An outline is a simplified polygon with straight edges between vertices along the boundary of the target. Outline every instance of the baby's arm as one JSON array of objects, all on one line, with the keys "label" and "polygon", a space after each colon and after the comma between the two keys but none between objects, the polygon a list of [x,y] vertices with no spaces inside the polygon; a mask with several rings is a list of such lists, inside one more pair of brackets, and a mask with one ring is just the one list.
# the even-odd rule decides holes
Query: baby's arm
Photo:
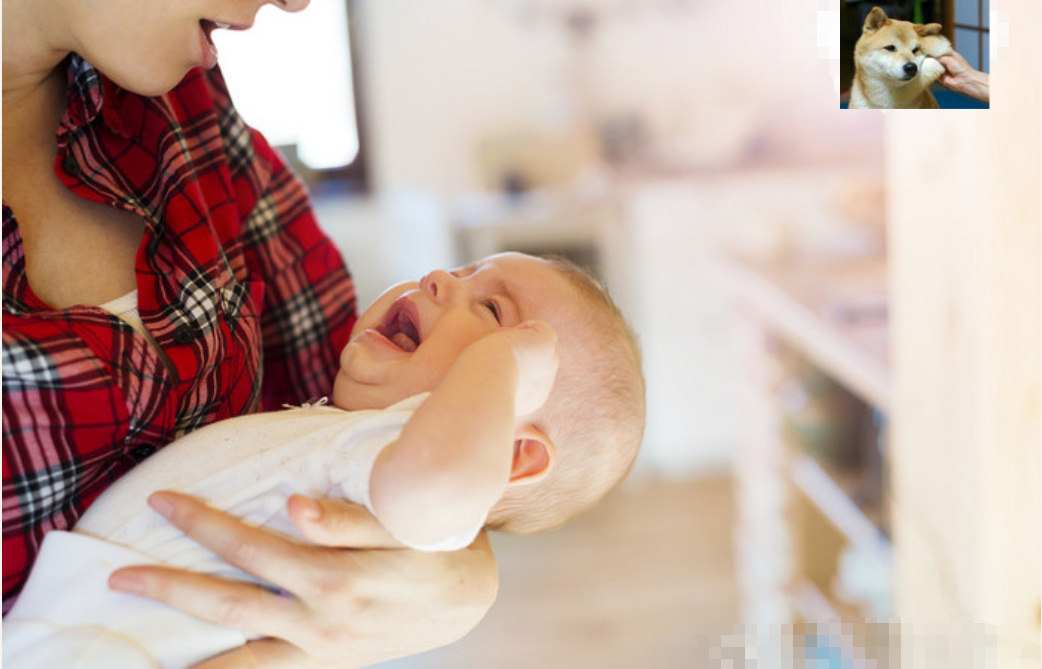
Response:
[{"label": "baby's arm", "polygon": [[375,462],[370,480],[370,497],[374,513],[391,533],[410,544],[428,547],[480,525],[502,495],[510,479],[517,419],[539,408],[546,401],[557,369],[556,334],[546,323],[534,322],[496,331],[471,345],[458,357],[443,380],[405,425],[399,439],[384,449]]}]

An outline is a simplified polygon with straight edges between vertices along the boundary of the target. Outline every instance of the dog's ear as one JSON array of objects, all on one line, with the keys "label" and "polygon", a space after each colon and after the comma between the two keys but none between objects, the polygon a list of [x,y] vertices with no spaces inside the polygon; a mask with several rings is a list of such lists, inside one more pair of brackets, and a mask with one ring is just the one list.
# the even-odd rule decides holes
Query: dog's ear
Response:
[{"label": "dog's ear", "polygon": [[942,31],[942,26],[938,23],[931,23],[929,24],[918,24],[914,25],[915,32],[920,36],[939,35]]},{"label": "dog's ear", "polygon": [[879,6],[873,8],[866,18],[863,29],[863,34],[869,34],[874,32],[885,25],[888,21],[886,14]]}]

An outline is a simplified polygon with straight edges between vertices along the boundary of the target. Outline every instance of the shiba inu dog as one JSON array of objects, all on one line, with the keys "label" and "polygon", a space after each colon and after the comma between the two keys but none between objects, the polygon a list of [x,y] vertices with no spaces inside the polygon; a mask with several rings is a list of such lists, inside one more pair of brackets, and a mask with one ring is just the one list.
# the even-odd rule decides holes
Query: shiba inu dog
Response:
[{"label": "shiba inu dog", "polygon": [[849,109],[937,109],[938,105],[928,87],[946,70],[936,58],[951,53],[951,44],[941,33],[942,26],[937,23],[921,24],[889,19],[881,8],[875,6],[866,18],[862,35],[854,46],[855,74],[850,96]]}]

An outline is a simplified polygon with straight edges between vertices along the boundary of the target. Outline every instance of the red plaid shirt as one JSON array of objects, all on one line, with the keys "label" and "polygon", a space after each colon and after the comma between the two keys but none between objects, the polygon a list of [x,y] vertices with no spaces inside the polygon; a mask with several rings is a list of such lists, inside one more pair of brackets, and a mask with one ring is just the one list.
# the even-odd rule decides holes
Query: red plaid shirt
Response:
[{"label": "red plaid shirt", "polygon": [[45,532],[68,528],[111,482],[178,435],[217,420],[330,393],[339,355],[356,317],[354,287],[336,249],[318,227],[305,189],[261,136],[246,126],[233,107],[219,72],[194,70],[168,95],[148,99],[120,89],[75,54],[68,61],[68,108],[59,128],[55,171],[68,188],[84,198],[134,211],[147,222],[136,265],[139,313],[162,353],[120,319],[92,305],[55,310],[35,296],[26,278],[24,252],[15,212],[3,206],[3,612],[15,602]]}]

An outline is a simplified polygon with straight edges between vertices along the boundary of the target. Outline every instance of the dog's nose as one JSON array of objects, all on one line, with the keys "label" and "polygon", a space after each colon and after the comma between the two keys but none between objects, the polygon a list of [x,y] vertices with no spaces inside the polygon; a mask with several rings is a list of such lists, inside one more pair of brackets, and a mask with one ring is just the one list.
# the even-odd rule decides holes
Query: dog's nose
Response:
[{"label": "dog's nose", "polygon": [[917,71],[917,65],[913,62],[909,62],[904,65],[904,70],[906,74],[910,77],[915,75]]}]

